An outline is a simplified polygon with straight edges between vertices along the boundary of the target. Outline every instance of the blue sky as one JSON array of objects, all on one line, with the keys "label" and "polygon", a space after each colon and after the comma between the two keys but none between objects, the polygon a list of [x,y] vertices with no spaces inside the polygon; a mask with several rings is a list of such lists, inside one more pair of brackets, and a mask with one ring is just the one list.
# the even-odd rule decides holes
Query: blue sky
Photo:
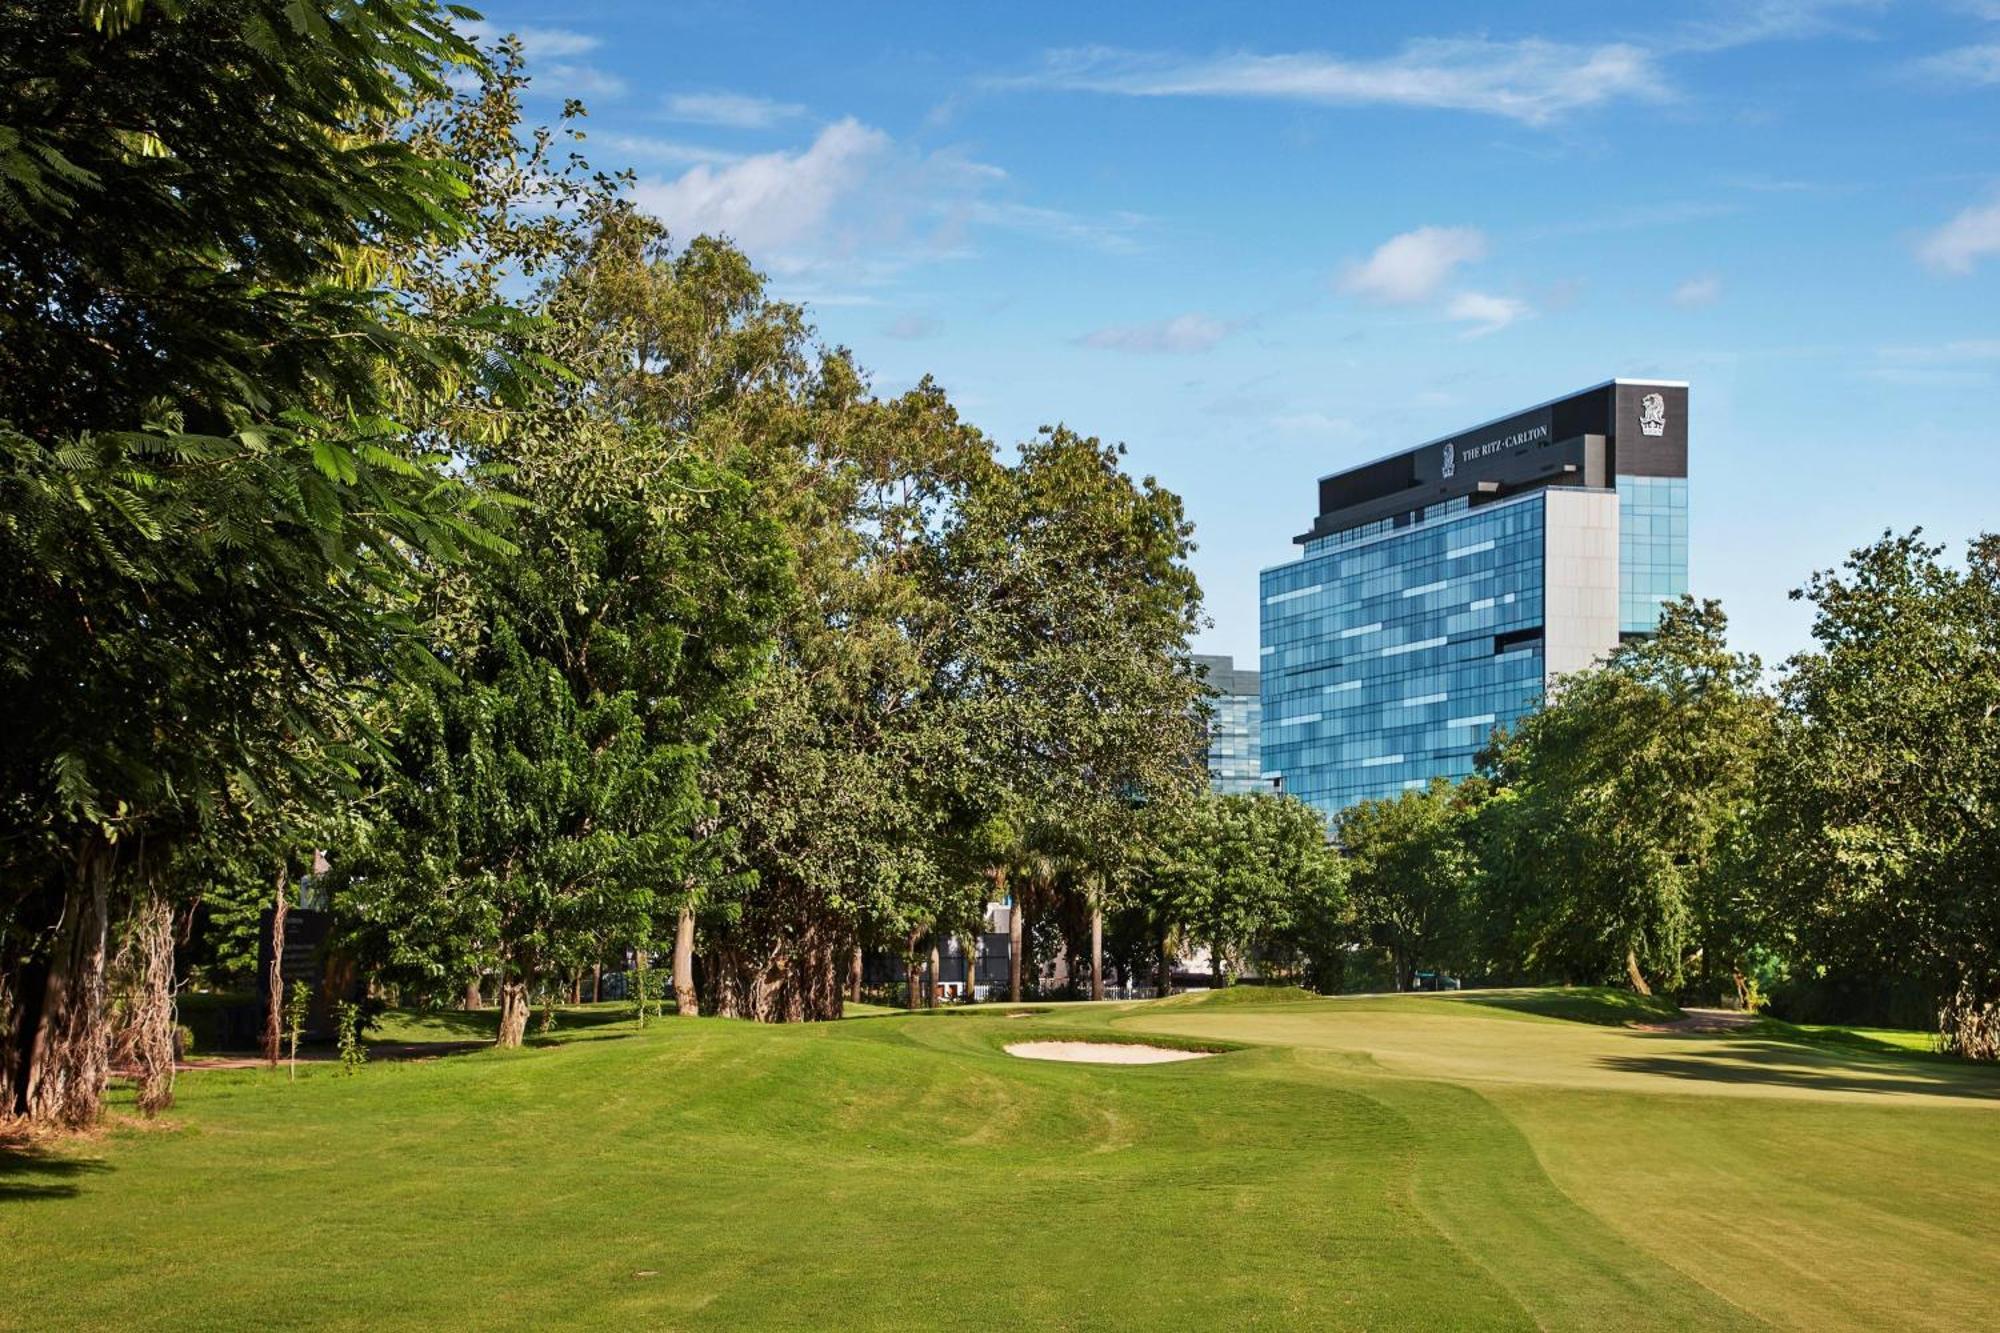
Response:
[{"label": "blue sky", "polygon": [[1954,545],[2000,518],[2000,1],[1713,5],[1193,5],[587,3],[490,6],[489,27],[522,33],[538,78],[530,113],[546,117],[562,95],[585,99],[593,160],[639,173],[639,198],[681,235],[720,230],[744,245],[784,297],[808,302],[823,339],[851,346],[885,393],[934,373],[968,417],[1006,447],[1053,421],[1129,444],[1133,466],[1183,494],[1198,529],[1196,562],[1214,622],[1200,646],[1257,661],[1257,570],[1293,556],[1321,474],[1618,375],[1691,382],[1692,584],[1730,609],[1738,643],[1774,661],[1807,644],[1808,612],[1787,591],[1886,528],[1918,526]]}]

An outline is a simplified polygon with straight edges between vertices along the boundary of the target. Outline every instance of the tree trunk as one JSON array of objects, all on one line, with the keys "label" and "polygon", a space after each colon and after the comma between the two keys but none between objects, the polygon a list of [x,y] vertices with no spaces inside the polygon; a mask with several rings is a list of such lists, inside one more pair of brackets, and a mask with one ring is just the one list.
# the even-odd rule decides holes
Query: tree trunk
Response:
[{"label": "tree trunk", "polygon": [[482,984],[482,978],[476,975],[466,983],[463,1000],[463,1006],[466,1010],[475,1011],[483,1009]]},{"label": "tree trunk", "polygon": [[152,888],[144,895],[133,917],[127,944],[130,968],[121,968],[133,982],[127,1025],[128,1047],[134,1064],[139,1108],[149,1118],[173,1105],[175,1068],[175,1029],[173,999],[173,932],[171,907],[163,894]]},{"label": "tree trunk", "polygon": [[943,986],[941,974],[941,963],[939,943],[934,935],[929,954],[929,968],[928,1007],[933,1009],[941,1007]]},{"label": "tree trunk", "polygon": [[1211,989],[1222,990],[1227,984],[1225,971],[1223,946],[1219,938],[1211,942]]},{"label": "tree trunk", "polygon": [[920,932],[912,932],[907,939],[904,959],[906,971],[905,1006],[907,1010],[915,1010],[921,1007],[922,986],[922,967],[918,947],[921,937]]},{"label": "tree trunk", "polygon": [[1653,994],[1640,969],[1634,949],[1628,946],[1626,957],[1626,967],[1628,978],[1634,990],[1642,996],[1649,996]]},{"label": "tree trunk", "polygon": [[976,1003],[976,973],[980,935],[975,932],[961,937],[960,945],[964,960],[964,981],[963,1002],[969,1004]]},{"label": "tree trunk", "polygon": [[858,942],[853,948],[848,970],[848,999],[853,1002],[860,1003],[862,996],[864,961],[862,946]]},{"label": "tree trunk", "polygon": [[1091,998],[1095,1001],[1101,1001],[1105,998],[1102,939],[1103,914],[1101,906],[1094,903],[1092,909],[1091,936]]},{"label": "tree trunk", "polygon": [[499,990],[500,1022],[495,1045],[501,1048],[517,1048],[522,1045],[529,1016],[529,983],[526,978],[508,976],[503,973]]},{"label": "tree trunk", "polygon": [[1157,971],[1157,992],[1160,997],[1166,997],[1172,994],[1172,968],[1173,960],[1170,948],[1169,935],[1163,931],[1158,938]]},{"label": "tree trunk", "polygon": [[264,1039],[266,1060],[272,1069],[276,1069],[281,1054],[284,993],[282,966],[288,907],[288,866],[281,861],[275,881],[271,935],[271,955],[267,978],[267,1010]]},{"label": "tree trunk", "polygon": [[75,877],[67,884],[62,923],[52,953],[44,1000],[28,1064],[25,1101],[31,1124],[75,1130],[92,1124],[99,1116],[108,1070],[108,1035],[104,1001],[108,932],[108,882],[112,872],[113,849],[93,840],[81,853]]},{"label": "tree trunk", "polygon": [[672,968],[678,1015],[691,1018],[698,1015],[699,1007],[693,976],[693,961],[695,934],[695,915],[691,906],[684,906],[678,915]]},{"label": "tree trunk", "polygon": [[1022,1001],[1024,974],[1023,943],[1025,937],[1022,903],[1018,895],[1009,909],[1009,951],[1010,955],[1009,994],[1010,1003],[1018,1004]]},{"label": "tree trunk", "polygon": [[592,1004],[602,1003],[602,963],[593,964],[592,975],[593,984],[592,993]]}]

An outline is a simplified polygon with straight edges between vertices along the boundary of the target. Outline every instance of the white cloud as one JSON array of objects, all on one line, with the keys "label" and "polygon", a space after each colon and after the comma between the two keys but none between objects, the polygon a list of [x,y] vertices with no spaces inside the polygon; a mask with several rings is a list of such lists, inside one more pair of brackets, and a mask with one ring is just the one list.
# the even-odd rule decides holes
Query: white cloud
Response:
[{"label": "white cloud", "polygon": [[1910,66],[1911,73],[1921,79],[1952,85],[1977,87],[2000,83],[2000,42],[1964,46],[1938,53],[1915,62]]},{"label": "white cloud", "polygon": [[1926,265],[1940,272],[1958,275],[1969,274],[1979,259],[2000,253],[2000,197],[1989,202],[1965,209],[1941,227],[1922,238],[1917,248],[1918,258]]},{"label": "white cloud", "polygon": [[1233,330],[1234,325],[1201,313],[1190,313],[1151,323],[1101,328],[1078,339],[1081,344],[1093,348],[1141,353],[1198,353],[1210,350]]},{"label": "white cloud", "polygon": [[1450,319],[1471,324],[1462,336],[1469,338],[1482,337],[1496,332],[1533,313],[1531,308],[1522,300],[1471,291],[1456,294],[1446,306],[1446,314]]},{"label": "white cloud", "polygon": [[462,22],[459,30],[475,42],[488,48],[510,34],[520,42],[532,93],[563,97],[591,96],[609,100],[622,96],[628,88],[623,78],[598,66],[576,62],[574,58],[592,53],[602,45],[600,37],[571,29],[554,27],[504,27],[482,20]]},{"label": "white cloud", "polygon": [[803,114],[806,108],[797,104],[783,103],[757,96],[724,92],[671,95],[665,100],[664,113],[668,119],[700,124],[740,129],[764,129]]},{"label": "white cloud", "polygon": [[952,149],[921,151],[851,117],[826,126],[804,147],[744,155],[663,139],[620,137],[606,141],[632,161],[686,169],[642,176],[632,194],[639,208],[661,219],[679,240],[705,233],[728,235],[767,271],[785,280],[784,295],[797,300],[807,288],[847,301],[884,288],[914,265],[970,256],[979,230],[1004,230],[1035,238],[1110,252],[1136,249],[1133,234],[1145,220],[1129,213],[1095,219],[1003,197],[1011,185],[1004,171]]},{"label": "white cloud", "polygon": [[531,60],[573,57],[593,51],[601,45],[601,39],[593,35],[568,29],[540,27],[499,27],[481,19],[461,25],[466,35],[482,45],[491,44],[510,34],[519,39],[525,55]]},{"label": "white cloud", "polygon": [[889,136],[850,117],[825,127],[809,148],[795,154],[781,151],[751,156],[723,166],[699,164],[672,181],[641,181],[634,194],[641,208],[662,220],[672,234],[685,238],[704,233],[726,234],[753,253],[797,241],[824,223],[836,202],[865,176],[872,161],[888,151]]},{"label": "white cloud", "polygon": [[1686,308],[1702,307],[1715,304],[1722,295],[1722,284],[1718,275],[1708,274],[1689,278],[1674,289],[1671,299],[1674,304]]},{"label": "white cloud", "polygon": [[592,144],[609,150],[625,163],[653,163],[678,166],[694,164],[722,165],[741,161],[745,154],[675,140],[646,136],[623,134],[590,137]]},{"label": "white cloud", "polygon": [[1885,0],[1730,0],[1720,8],[1721,18],[1689,24],[1667,41],[1671,49],[1679,51],[1715,52],[1768,41],[1835,37],[1853,39],[1869,37],[1869,30],[1850,21],[1850,16],[1858,12],[1875,13],[1885,8]]},{"label": "white cloud", "polygon": [[555,63],[537,68],[531,64],[528,71],[533,85],[540,85],[543,91],[553,92],[566,97],[593,96],[609,100],[624,96],[628,86],[622,77],[592,65],[565,63]]},{"label": "white cloud", "polygon": [[1576,109],[1624,99],[1661,100],[1669,95],[1645,51],[1623,43],[1583,46],[1539,39],[1499,42],[1478,38],[1412,40],[1393,56],[1365,60],[1312,52],[1263,55],[1244,52],[1194,60],[1096,47],[1050,52],[1040,74],[1002,82],[1138,96],[1207,96],[1283,100],[1325,105],[1384,105],[1452,109],[1499,116],[1538,126]]},{"label": "white cloud", "polygon": [[1141,248],[1137,236],[1148,220],[1142,215],[1121,210],[1101,217],[1086,217],[1068,211],[1005,201],[982,201],[968,211],[968,220],[1022,233],[1055,239],[1109,252],[1129,252]]},{"label": "white cloud", "polygon": [[1395,236],[1376,249],[1367,260],[1348,265],[1339,283],[1344,291],[1381,304],[1415,304],[1429,299],[1442,287],[1458,266],[1484,258],[1487,248],[1485,237],[1477,228],[1427,226]]}]

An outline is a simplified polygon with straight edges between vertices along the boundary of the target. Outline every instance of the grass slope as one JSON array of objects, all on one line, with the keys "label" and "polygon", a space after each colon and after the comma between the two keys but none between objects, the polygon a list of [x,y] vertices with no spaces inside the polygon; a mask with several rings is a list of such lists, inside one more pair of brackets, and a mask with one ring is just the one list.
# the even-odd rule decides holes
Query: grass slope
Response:
[{"label": "grass slope", "polygon": [[[1761,1325],[1980,1326],[2000,1303],[2000,1080],[1992,1071],[1755,1034],[1708,1036],[1639,1032],[1434,996],[1328,1000],[1286,998],[1055,1008],[1026,1017],[876,1015],[838,1024],[773,1028],[716,1020],[663,1020],[638,1033],[606,1011],[569,1015],[553,1041],[524,1051],[372,1066],[354,1079],[318,1064],[292,1085],[257,1070],[186,1075],[172,1128],[120,1128],[60,1156],[0,1152],[0,1326],[884,1327],[1728,1328]],[[1025,1035],[1140,1037],[1235,1049],[1191,1064],[1117,1068],[1021,1062],[1000,1049]]]}]

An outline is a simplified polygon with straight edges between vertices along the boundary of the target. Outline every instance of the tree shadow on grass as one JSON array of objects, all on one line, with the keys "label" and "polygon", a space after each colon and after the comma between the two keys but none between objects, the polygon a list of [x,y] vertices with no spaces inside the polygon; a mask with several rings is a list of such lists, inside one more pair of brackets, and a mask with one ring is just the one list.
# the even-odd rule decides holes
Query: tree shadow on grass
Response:
[{"label": "tree shadow on grass", "polygon": [[1679,1018],[1680,1010],[1670,1001],[1605,986],[1427,993],[1423,998],[1498,1009],[1603,1026],[1625,1026],[1637,1023],[1664,1022]]},{"label": "tree shadow on grass", "polygon": [[111,1167],[99,1161],[56,1156],[31,1148],[12,1146],[0,1141],[0,1203],[29,1199],[74,1197],[80,1192],[75,1180],[81,1176],[109,1171]]},{"label": "tree shadow on grass", "polygon": [[1715,1038],[1698,1054],[1605,1056],[1598,1061],[1603,1067],[1690,1081],[1723,1084],[1759,1084],[1813,1091],[1848,1092],[1885,1095],[1918,1094],[2000,1104],[2000,1072],[1961,1066],[1948,1068],[1914,1058],[1888,1057],[1842,1059],[1824,1048],[1812,1048],[1779,1041]]}]

